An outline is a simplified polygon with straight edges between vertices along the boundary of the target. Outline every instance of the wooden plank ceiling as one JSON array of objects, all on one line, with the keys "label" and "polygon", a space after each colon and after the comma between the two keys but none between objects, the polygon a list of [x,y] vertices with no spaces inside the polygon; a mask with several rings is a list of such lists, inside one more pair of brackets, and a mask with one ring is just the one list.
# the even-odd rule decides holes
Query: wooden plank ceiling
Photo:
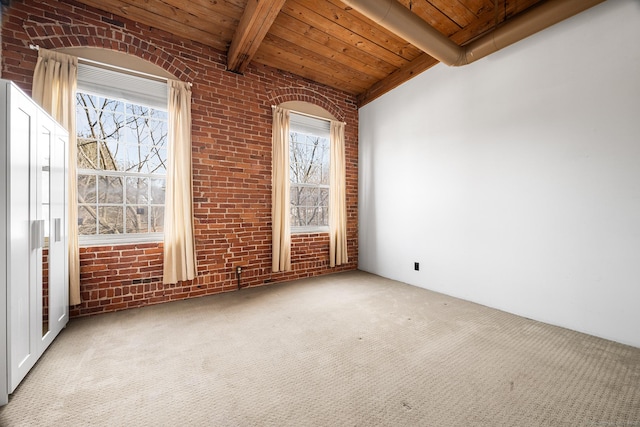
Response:
[{"label": "wooden plank ceiling", "polygon": [[[274,67],[347,92],[357,96],[361,106],[367,103],[434,65],[438,62],[414,46],[337,0],[78,0],[82,3],[161,29],[182,37],[200,42],[227,53],[228,70],[243,73],[250,62]],[[464,45],[544,0],[396,0],[458,45]]]}]

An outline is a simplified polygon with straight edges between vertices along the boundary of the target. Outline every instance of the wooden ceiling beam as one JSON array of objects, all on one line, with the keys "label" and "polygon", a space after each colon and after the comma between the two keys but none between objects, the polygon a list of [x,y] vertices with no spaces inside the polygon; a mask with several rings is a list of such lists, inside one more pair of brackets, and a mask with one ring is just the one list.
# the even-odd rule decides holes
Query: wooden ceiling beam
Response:
[{"label": "wooden ceiling beam", "polygon": [[249,0],[245,8],[230,45],[227,56],[227,69],[242,74],[255,55],[264,38],[278,15],[286,0]]},{"label": "wooden ceiling beam", "polygon": [[439,63],[439,61],[424,53],[404,66],[400,68],[385,78],[375,83],[366,90],[357,96],[358,107],[361,107],[374,100],[411,79],[417,75]]}]

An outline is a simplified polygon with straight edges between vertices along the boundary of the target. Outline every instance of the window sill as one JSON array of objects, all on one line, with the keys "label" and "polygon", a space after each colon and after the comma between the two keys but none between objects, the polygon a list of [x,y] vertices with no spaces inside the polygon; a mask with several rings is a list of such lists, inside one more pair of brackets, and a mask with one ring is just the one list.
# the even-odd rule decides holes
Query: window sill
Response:
[{"label": "window sill", "polygon": [[310,234],[316,234],[329,233],[329,227],[306,227],[302,228],[292,228],[291,231],[292,236],[293,235]]},{"label": "window sill", "polygon": [[149,233],[151,234],[137,235],[132,234],[120,235],[90,236],[79,236],[79,247],[102,246],[106,246],[127,245],[141,243],[159,243],[163,242],[163,233]]}]

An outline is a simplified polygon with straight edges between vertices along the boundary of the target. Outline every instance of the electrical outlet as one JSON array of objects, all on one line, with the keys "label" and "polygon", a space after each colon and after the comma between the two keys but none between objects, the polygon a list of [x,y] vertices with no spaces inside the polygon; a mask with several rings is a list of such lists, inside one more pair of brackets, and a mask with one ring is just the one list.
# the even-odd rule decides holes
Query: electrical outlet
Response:
[{"label": "electrical outlet", "polygon": [[419,271],[419,262],[414,262],[414,269],[415,271]]}]

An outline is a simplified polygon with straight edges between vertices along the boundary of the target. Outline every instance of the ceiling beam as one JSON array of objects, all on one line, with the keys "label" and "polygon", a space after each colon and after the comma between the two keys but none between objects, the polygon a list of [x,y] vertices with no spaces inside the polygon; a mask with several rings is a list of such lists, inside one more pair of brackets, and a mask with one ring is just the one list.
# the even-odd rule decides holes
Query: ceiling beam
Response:
[{"label": "ceiling beam", "polygon": [[426,54],[422,54],[411,62],[392,73],[390,75],[374,84],[368,89],[357,96],[357,101],[359,108],[374,100],[409,80],[415,76],[439,63],[436,59]]},{"label": "ceiling beam", "polygon": [[230,45],[227,56],[227,69],[234,72],[243,73],[246,68],[254,56],[267,33],[278,15],[286,0],[249,0],[245,8]]}]

